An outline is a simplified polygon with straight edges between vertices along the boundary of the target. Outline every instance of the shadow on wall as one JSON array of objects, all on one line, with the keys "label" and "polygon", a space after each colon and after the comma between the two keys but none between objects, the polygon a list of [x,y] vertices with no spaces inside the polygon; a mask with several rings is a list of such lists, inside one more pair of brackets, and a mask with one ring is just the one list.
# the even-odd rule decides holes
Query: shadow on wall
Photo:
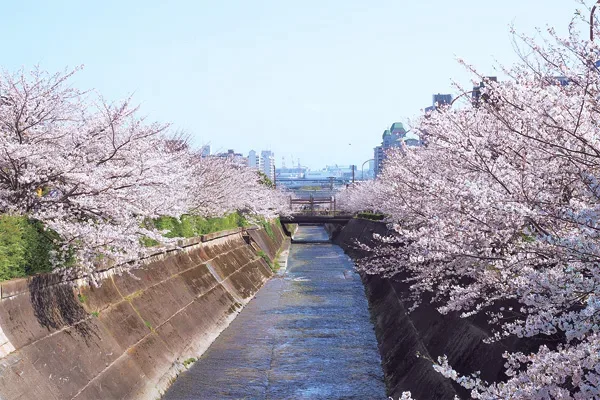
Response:
[{"label": "shadow on wall", "polygon": [[34,310],[34,314],[40,324],[49,330],[47,331],[58,330],[67,327],[71,327],[86,340],[92,336],[99,338],[98,334],[85,323],[79,323],[89,316],[80,303],[75,297],[73,291],[72,282],[60,283],[58,275],[36,275],[28,280],[28,285],[31,303]]},{"label": "shadow on wall", "polygon": [[330,240],[335,241],[339,234],[341,233],[345,226],[344,224],[335,224],[328,223],[324,224],[324,227],[327,232],[329,236]]},{"label": "shadow on wall", "polygon": [[[462,319],[459,312],[442,315],[426,295],[418,308],[410,313],[410,283],[404,282],[409,276],[401,273],[391,278],[361,273],[375,326],[389,397],[400,398],[402,392],[410,390],[416,399],[431,400],[453,398],[455,393],[464,398],[471,396],[469,391],[435,371],[428,360],[446,354],[451,364],[462,374],[469,374],[475,371],[481,371],[481,378],[487,381],[501,381],[505,379],[504,370],[505,359],[501,355],[506,351],[521,351],[526,354],[539,347],[540,341],[535,338],[526,339],[510,338],[487,345],[484,340],[492,335],[484,313]],[[373,238],[374,233],[384,236],[394,234],[384,223],[362,219],[355,219],[350,221],[338,235],[334,242],[342,247],[349,256],[356,260],[367,255],[355,245],[357,240],[372,247],[379,245]],[[515,304],[497,304],[508,307]],[[416,357],[417,353],[422,354],[420,358]]]}]

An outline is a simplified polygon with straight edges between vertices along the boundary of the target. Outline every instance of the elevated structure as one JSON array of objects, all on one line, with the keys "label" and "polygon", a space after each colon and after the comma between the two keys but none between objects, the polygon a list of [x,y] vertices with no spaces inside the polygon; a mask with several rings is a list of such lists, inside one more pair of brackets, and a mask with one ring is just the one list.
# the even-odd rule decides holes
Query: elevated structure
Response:
[{"label": "elevated structure", "polygon": [[348,214],[326,215],[310,215],[298,214],[285,217],[280,217],[281,223],[294,223],[308,225],[321,225],[326,223],[339,224],[345,224],[354,218],[354,215]]},{"label": "elevated structure", "polygon": [[311,195],[307,198],[294,198],[290,196],[290,210],[293,212],[288,216],[280,217],[280,222],[285,223],[314,224],[337,223],[346,224],[349,220],[353,218],[353,215],[342,211],[336,210],[336,201],[335,196],[323,197],[316,197]]},{"label": "elevated structure", "polygon": [[374,171],[376,176],[380,173],[384,161],[386,157],[386,152],[391,148],[400,147],[402,143],[402,139],[405,137],[407,132],[401,122],[394,122],[390,128],[385,130],[382,135],[382,144],[374,148]]}]

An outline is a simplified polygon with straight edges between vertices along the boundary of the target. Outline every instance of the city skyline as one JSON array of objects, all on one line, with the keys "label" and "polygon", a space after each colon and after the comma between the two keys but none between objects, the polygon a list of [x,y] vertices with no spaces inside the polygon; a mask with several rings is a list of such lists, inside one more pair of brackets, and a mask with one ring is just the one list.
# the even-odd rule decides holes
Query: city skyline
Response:
[{"label": "city skyline", "polygon": [[358,1],[304,2],[301,6],[264,0],[247,4],[238,1],[226,4],[183,1],[175,4],[133,1],[127,3],[107,1],[102,6],[71,1],[55,3],[17,2],[7,4],[4,11],[10,16],[0,28],[0,45],[10,57],[3,66],[7,70],[29,69],[36,65],[50,71],[61,71],[68,67],[85,66],[73,79],[81,89],[95,89],[109,100],[118,100],[131,95],[148,119],[172,124],[172,128],[191,135],[195,148],[209,143],[213,149],[269,149],[278,154],[291,154],[310,167],[334,163],[345,164],[369,159],[380,135],[390,121],[399,121],[409,128],[422,109],[429,106],[432,93],[455,93],[453,82],[469,88],[473,76],[455,60],[461,56],[485,75],[503,75],[494,68],[497,59],[509,66],[519,58],[514,51],[508,26],[513,22],[518,32],[535,35],[535,27],[554,26],[559,34],[565,34],[578,2],[541,1],[492,3],[481,9],[481,2],[466,0],[458,4],[439,1],[406,4],[389,0],[373,5]]}]

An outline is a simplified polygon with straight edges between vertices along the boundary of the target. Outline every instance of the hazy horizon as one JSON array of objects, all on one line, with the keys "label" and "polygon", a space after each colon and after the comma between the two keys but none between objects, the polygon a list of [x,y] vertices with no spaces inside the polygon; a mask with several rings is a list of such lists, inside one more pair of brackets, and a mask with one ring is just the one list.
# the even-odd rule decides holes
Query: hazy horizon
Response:
[{"label": "hazy horizon", "polygon": [[249,150],[273,150],[278,167],[284,155],[289,166],[293,158],[314,169],[330,165],[360,164],[373,157],[373,148],[380,143],[382,131],[397,121],[405,124],[431,103],[433,93],[453,93],[452,80],[469,87],[472,76],[457,63],[456,57],[461,57],[487,75],[500,75],[493,67],[496,60],[510,66],[516,59],[508,26],[513,23],[518,31],[531,34],[535,27],[553,26],[563,35],[578,4],[574,1],[510,1],[485,5],[473,0],[465,0],[460,4],[437,1],[414,3],[387,0],[371,4],[358,1],[307,1],[299,5],[265,0],[245,3],[240,1],[216,4],[186,1],[169,3],[108,1],[103,3],[57,2],[45,4],[30,2],[9,3],[5,7],[5,21],[0,30],[0,43],[6,55],[2,67],[10,71],[39,64],[42,68],[52,72],[82,64],[86,67],[74,77],[75,84],[83,89],[96,88],[106,99],[118,100],[134,92],[134,100],[149,119],[173,123],[173,129],[184,131],[192,136],[195,145],[210,144],[213,151],[232,149],[246,156]]}]

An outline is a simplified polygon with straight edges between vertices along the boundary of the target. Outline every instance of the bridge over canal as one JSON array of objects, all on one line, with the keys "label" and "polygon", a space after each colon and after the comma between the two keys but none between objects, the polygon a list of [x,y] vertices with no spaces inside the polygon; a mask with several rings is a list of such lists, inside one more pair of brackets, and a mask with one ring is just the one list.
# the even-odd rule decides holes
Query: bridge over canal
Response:
[{"label": "bridge over canal", "polygon": [[321,225],[326,223],[345,224],[354,217],[352,214],[336,209],[336,200],[335,196],[315,196],[311,194],[307,197],[296,197],[290,196],[290,205],[291,215],[279,217],[282,223],[293,223],[311,225]]},{"label": "bridge over canal", "polygon": [[309,225],[321,225],[326,223],[345,224],[355,216],[351,214],[319,215],[319,214],[295,214],[279,218],[282,223],[293,223]]}]

